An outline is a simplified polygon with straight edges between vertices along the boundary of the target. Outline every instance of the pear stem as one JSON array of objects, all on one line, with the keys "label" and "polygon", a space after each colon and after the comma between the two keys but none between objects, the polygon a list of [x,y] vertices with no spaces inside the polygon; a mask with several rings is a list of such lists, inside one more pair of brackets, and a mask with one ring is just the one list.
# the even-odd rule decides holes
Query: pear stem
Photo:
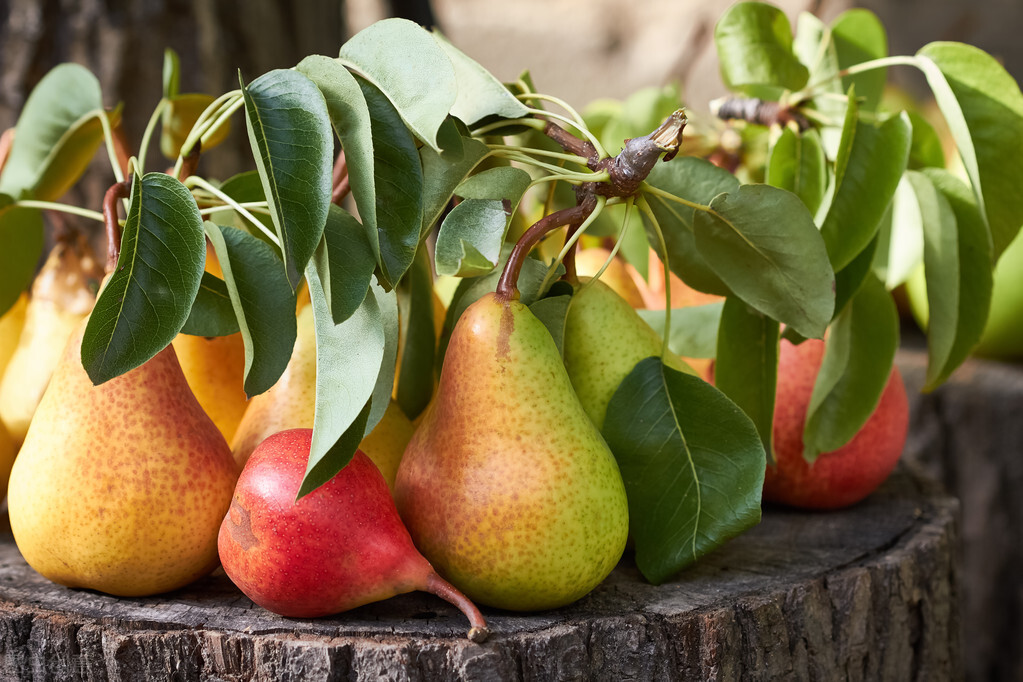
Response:
[{"label": "pear stem", "polygon": [[525,258],[532,249],[546,234],[562,226],[582,223],[596,207],[597,201],[593,194],[587,194],[577,206],[559,210],[542,218],[525,231],[515,245],[502,273],[496,289],[495,296],[498,300],[507,302],[518,298],[517,280]]},{"label": "pear stem", "polygon": [[431,593],[447,601],[457,607],[469,619],[470,627],[467,638],[476,643],[483,642],[489,635],[489,629],[482,614],[472,601],[456,588],[432,570],[428,575],[424,591]]},{"label": "pear stem", "polygon": [[183,158],[183,162],[179,173],[177,179],[182,182],[187,178],[195,174],[197,169],[201,152],[201,139],[196,141],[195,145],[191,149]]},{"label": "pear stem", "polygon": [[105,270],[108,274],[114,270],[119,256],[121,241],[121,232],[117,215],[117,200],[128,198],[130,194],[130,181],[126,181],[114,183],[105,194],[103,202],[103,214],[108,242],[107,261]]}]

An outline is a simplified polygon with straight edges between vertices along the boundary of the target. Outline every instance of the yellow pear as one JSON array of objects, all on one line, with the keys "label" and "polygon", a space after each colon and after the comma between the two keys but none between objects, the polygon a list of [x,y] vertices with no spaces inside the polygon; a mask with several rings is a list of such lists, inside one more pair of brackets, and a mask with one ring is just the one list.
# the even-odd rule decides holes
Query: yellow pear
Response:
[{"label": "yellow pear", "polygon": [[26,308],[24,324],[17,347],[0,381],[0,417],[16,443],[21,443],[52,373],[73,330],[91,310],[95,300],[95,291],[103,274],[85,238],[80,235],[75,239],[58,241],[32,285],[31,298]]},{"label": "yellow pear", "polygon": [[[298,315],[296,341],[291,358],[284,372],[275,385],[265,392],[250,399],[232,442],[233,453],[238,466],[243,467],[256,447],[267,437],[280,431],[295,428],[312,428],[314,423],[316,374],[315,333],[312,306],[304,305]],[[401,456],[414,428],[395,401],[391,400],[380,422],[360,443],[360,447],[379,469],[392,490],[396,472]]]},{"label": "yellow pear", "polygon": [[17,347],[24,324],[28,298],[27,293],[22,293],[10,309],[0,317],[0,375],[2,375]]},{"label": "yellow pear", "polygon": [[93,589],[121,596],[143,596],[177,589],[210,572],[218,564],[217,539],[220,524],[228,510],[238,472],[226,441],[192,395],[170,346],[136,369],[94,387],[80,360],[84,320],[70,339],[47,388],[11,472],[8,498],[10,522],[15,540],[26,561],[44,577],[67,586]]},{"label": "yellow pear", "polygon": [[218,337],[205,337],[180,334],[172,342],[187,381],[200,404],[227,440],[231,440],[246,410],[248,400],[244,390],[244,344],[240,332],[226,336]]}]

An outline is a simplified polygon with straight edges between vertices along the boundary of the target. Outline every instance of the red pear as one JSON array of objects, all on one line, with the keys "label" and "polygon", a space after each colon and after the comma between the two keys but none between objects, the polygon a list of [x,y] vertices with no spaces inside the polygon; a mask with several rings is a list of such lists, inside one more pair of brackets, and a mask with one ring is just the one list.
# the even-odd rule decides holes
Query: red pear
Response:
[{"label": "red pear", "polygon": [[824,341],[808,340],[797,346],[783,339],[780,349],[773,431],[776,466],[768,465],[763,494],[764,500],[810,509],[844,508],[863,499],[879,486],[893,470],[905,444],[908,428],[908,402],[902,378],[897,369],[893,369],[876,409],[849,443],[834,451],[821,454],[811,466],[803,457],[803,432],[811,395],[824,353]]},{"label": "red pear", "polygon": [[260,606],[286,617],[315,617],[334,614],[402,593],[421,590],[436,594],[457,606],[470,620],[469,638],[479,642],[487,636],[486,623],[475,605],[439,576],[415,547],[398,514],[387,485],[380,471],[365,454],[358,450],[350,463],[327,483],[296,501],[311,446],[312,429],[292,429],[269,436],[257,447],[243,469],[219,535],[219,552],[224,570],[243,593]]}]

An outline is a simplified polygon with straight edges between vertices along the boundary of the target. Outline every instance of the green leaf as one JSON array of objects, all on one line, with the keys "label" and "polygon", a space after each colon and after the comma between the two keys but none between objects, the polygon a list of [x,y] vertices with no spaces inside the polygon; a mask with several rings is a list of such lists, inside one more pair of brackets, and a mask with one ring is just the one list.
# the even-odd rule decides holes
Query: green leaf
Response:
[{"label": "green leaf", "polygon": [[164,53],[164,59],[162,71],[163,97],[170,99],[179,93],[180,73],[180,62],[179,57],[176,51],[170,48],[165,48]]},{"label": "green leaf", "polygon": [[848,305],[836,319],[827,338],[824,356],[811,397],[803,437],[805,458],[812,463],[818,455],[836,450],[852,439],[876,408],[889,377],[899,340],[898,316],[892,297],[876,277],[868,276]]},{"label": "green leaf", "polygon": [[381,323],[384,331],[384,347],[382,364],[372,395],[370,413],[367,421],[365,433],[368,434],[380,421],[389,404],[393,391],[400,331],[399,311],[396,290],[385,291],[377,282],[371,282],[370,290],[367,299],[373,297],[380,312]]},{"label": "green leaf", "polygon": [[383,323],[375,297],[367,296],[356,312],[343,323],[335,325],[316,260],[312,259],[306,271],[316,334],[316,399],[312,442],[306,472],[297,497],[302,497],[329,480],[349,462],[363,436],[369,415],[369,402],[381,368],[385,346]]},{"label": "green leaf", "polygon": [[253,154],[283,253],[285,270],[292,288],[297,287],[306,264],[318,245],[327,216],[332,190],[333,138],[325,101],[314,83],[301,73],[291,70],[272,70],[242,88],[246,112],[246,123]]},{"label": "green leaf", "polygon": [[448,114],[455,105],[458,92],[455,70],[447,54],[431,34],[413,22],[403,19],[392,18],[379,21],[356,34],[341,47],[340,58],[346,66],[374,84],[392,102],[394,107],[418,138],[436,151],[440,151],[437,141],[437,133]]},{"label": "green leaf", "polygon": [[879,241],[873,267],[876,273],[885,283],[888,289],[893,289],[907,280],[911,274],[923,261],[923,241],[922,218],[915,192],[905,174],[898,185],[888,212],[883,220],[879,229]]},{"label": "green leaf", "polygon": [[357,79],[366,101],[371,118],[374,155],[374,182],[377,190],[375,214],[379,248],[379,261],[383,285],[394,287],[410,266],[419,244],[423,219],[423,171],[415,144],[391,103],[369,81]]},{"label": "green leaf", "polygon": [[[166,158],[173,160],[177,158],[186,139],[199,117],[214,100],[212,96],[194,93],[173,96],[170,100],[162,115],[160,144],[161,152]],[[228,119],[203,144],[202,151],[206,152],[221,143],[230,132],[230,120]]]},{"label": "green leaf", "polygon": [[560,354],[563,355],[563,350],[565,326],[571,300],[571,286],[564,282],[556,282],[552,287],[552,294],[556,289],[561,290],[561,284],[569,287],[567,292],[547,296],[536,301],[529,306],[530,310],[546,327],[554,340]]},{"label": "green leaf", "polygon": [[245,357],[244,390],[249,397],[262,393],[275,384],[287,366],[297,337],[296,298],[279,259],[269,245],[240,229],[219,226],[208,221],[204,225],[206,234],[213,246],[224,274],[224,278],[244,343]]},{"label": "green leaf", "polygon": [[[721,280],[697,249],[694,231],[695,212],[693,208],[650,193],[645,193],[648,203],[663,231],[671,270],[687,284],[700,291],[721,295],[730,293],[728,286]],[[648,177],[647,182],[651,185],[692,202],[707,205],[718,195],[738,189],[739,181],[728,171],[698,157],[679,157],[668,163],[657,164]],[[659,242],[655,235],[649,234],[649,242],[659,250]]]},{"label": "green leaf", "polygon": [[98,385],[143,364],[167,346],[180,331],[187,319],[201,282],[205,262],[206,248],[201,218],[191,193],[176,179],[160,172],[133,178],[130,204],[124,226],[116,268],[107,280],[99,295],[83,336],[81,354],[83,365],[93,383]]},{"label": "green leaf", "polygon": [[765,183],[789,191],[798,196],[811,213],[815,213],[821,204],[827,187],[827,164],[819,133],[813,129],[800,133],[786,126],[771,149],[768,160]]},{"label": "green leaf", "polygon": [[[991,246],[982,215],[970,188],[950,173],[941,169],[926,169],[925,174],[944,201],[935,203],[952,210],[954,220],[940,218],[940,227],[947,229],[949,222],[954,222],[956,230],[955,240],[940,234],[930,240],[935,243],[925,251],[925,271],[929,309],[934,310],[936,306],[947,307],[947,300],[935,300],[944,294],[958,301],[958,310],[947,311],[939,317],[931,315],[927,326],[929,358],[925,390],[932,390],[942,383],[968,356],[980,339],[986,324],[991,301],[992,269]],[[954,242],[956,250],[952,255],[935,248],[942,240],[950,247]]]},{"label": "green leaf", "polygon": [[[706,304],[672,309],[668,344],[670,349],[677,355],[694,358],[714,358],[717,351],[719,325],[723,307],[723,301]],[[635,311],[663,338],[665,333],[665,311],[661,309],[639,309]]]},{"label": "green leaf", "polygon": [[77,64],[67,63],[56,66],[43,77],[29,95],[18,119],[15,138],[0,179],[0,192],[16,197],[27,189],[35,199],[50,201],[58,199],[84,172],[103,138],[102,129],[98,116],[104,115],[99,80],[87,69]]},{"label": "green leaf", "polygon": [[302,60],[295,68],[316,84],[325,100],[331,122],[344,150],[352,195],[358,207],[361,221],[365,228],[375,255],[379,254],[379,242],[376,212],[377,200],[372,123],[367,103],[358,82],[339,60],[319,55],[312,55]]},{"label": "green leaf", "polygon": [[448,206],[455,189],[489,152],[487,146],[478,140],[467,138],[463,140],[463,152],[460,157],[452,158],[445,154],[438,153],[427,147],[420,149],[420,158],[424,175],[423,194],[424,209],[421,236],[425,237],[433,227]]},{"label": "green leaf", "polygon": [[[714,368],[714,384],[753,421],[766,453],[772,453],[772,434],[777,376],[780,330],[778,322],[752,309],[739,299],[730,296],[724,303],[718,334],[718,343]],[[772,461],[774,455],[768,454]]]},{"label": "green leaf", "polygon": [[[240,173],[231,177],[220,186],[220,190],[236,202],[241,203],[266,201],[262,181],[257,171],[253,170]],[[280,257],[280,248],[272,242],[262,229],[255,225],[228,206],[225,206],[220,210],[207,214],[206,219],[221,225],[230,225],[246,231],[270,245]],[[257,220],[271,233],[275,232],[273,220],[269,215],[259,212],[250,214]]]},{"label": "green leaf", "polygon": [[0,257],[0,316],[9,309],[31,282],[44,247],[44,227],[41,212],[37,209],[10,206],[12,198],[6,195],[0,195],[0,244],[3,244],[3,251]]},{"label": "green leaf", "polygon": [[225,336],[238,332],[240,328],[226,283],[222,279],[204,271],[196,297],[181,332],[185,334],[208,337]]},{"label": "green leaf", "polygon": [[355,217],[343,209],[331,204],[324,232],[326,246],[326,262],[317,263],[320,277],[326,279],[325,292],[334,323],[340,324],[354,313],[366,298],[376,265],[376,260],[364,229]]},{"label": "green leaf", "polygon": [[918,64],[925,74],[940,108],[947,121],[983,213],[987,219],[993,244],[993,254],[996,259],[1014,238],[1023,222],[1023,194],[1018,190],[1023,184],[1023,158],[1019,152],[1023,147],[1023,96],[1017,83],[994,58],[977,48],[959,43],[940,42],[927,45],[918,52]]},{"label": "green leaf", "polygon": [[945,158],[941,141],[934,128],[925,118],[915,111],[907,111],[913,132],[912,141],[909,158],[908,167],[912,169],[919,169],[927,167],[945,168]]},{"label": "green leaf", "polygon": [[452,63],[458,93],[449,112],[468,126],[490,116],[505,118],[519,118],[528,115],[528,108],[515,97],[501,82],[482,66],[453,45],[438,31],[434,30],[432,35]]},{"label": "green leaf", "polygon": [[715,28],[714,37],[723,80],[730,90],[741,92],[749,96],[775,100],[786,90],[798,90],[806,84],[809,70],[794,55],[791,27],[783,11],[774,6],[758,2],[740,2],[729,8],[720,18]]},{"label": "green leaf", "polygon": [[[865,9],[850,9],[839,15],[831,24],[831,34],[838,59],[838,68],[844,69],[860,63],[888,56],[888,44],[887,35],[883,25],[875,14]],[[847,91],[853,86],[864,110],[875,111],[879,105],[887,80],[887,68],[877,68],[866,72],[842,78],[842,90]]]},{"label": "green leaf", "polygon": [[846,305],[857,292],[872,269],[879,241],[879,236],[875,236],[873,240],[848,264],[836,273],[835,315],[841,314]]},{"label": "green leaf", "polygon": [[877,127],[859,120],[854,107],[850,106],[835,166],[835,192],[820,229],[833,266],[837,271],[849,263],[873,239],[907,164],[912,136],[911,126],[907,117],[901,115],[889,119]]},{"label": "green leaf", "polygon": [[433,317],[433,277],[427,251],[423,248],[417,255],[407,277],[402,282],[398,289],[399,317],[402,326],[403,352],[400,361],[400,373],[395,397],[406,416],[413,419],[423,411],[433,395],[434,383],[434,363],[436,355],[436,330]]},{"label": "green leaf", "polygon": [[603,434],[619,464],[628,497],[631,535],[635,542],[636,564],[647,580],[658,585],[726,542],[759,522],[762,485],[766,466],[765,452],[752,421],[720,391],[700,379],[665,367],[657,356],[640,361],[616,391],[609,404]]},{"label": "green leaf", "polygon": [[708,263],[734,293],[756,309],[787,325],[806,337],[821,337],[832,316],[834,303],[834,274],[829,263],[824,243],[809,213],[798,197],[789,192],[766,185],[743,185],[733,192],[720,195],[711,202],[709,211],[697,211],[695,226],[696,245]]},{"label": "green leaf", "polygon": [[489,169],[468,177],[455,188],[454,194],[466,199],[487,199],[506,200],[516,205],[528,187],[531,181],[530,175],[518,167],[502,166]]}]

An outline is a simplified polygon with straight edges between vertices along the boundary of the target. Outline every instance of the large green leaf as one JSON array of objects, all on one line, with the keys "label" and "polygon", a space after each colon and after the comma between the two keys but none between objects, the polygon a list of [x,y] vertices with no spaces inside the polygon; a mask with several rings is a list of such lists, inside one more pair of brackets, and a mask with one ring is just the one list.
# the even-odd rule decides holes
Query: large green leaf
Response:
[{"label": "large green leaf", "polygon": [[339,324],[352,315],[363,302],[367,295],[376,265],[376,259],[365,231],[356,218],[342,208],[331,204],[324,232],[326,247],[326,261],[318,264],[320,280],[326,279],[324,287],[334,323]]},{"label": "large green leaf", "polygon": [[[844,69],[860,63],[888,56],[888,44],[887,35],[883,25],[875,14],[865,9],[850,9],[841,14],[831,23],[831,34],[838,60],[839,69]],[[841,78],[843,91],[847,91],[853,86],[863,108],[874,112],[880,102],[887,79],[887,69],[879,68],[862,73]]]},{"label": "large green leaf", "polygon": [[355,78],[339,60],[319,55],[312,55],[302,60],[296,67],[316,84],[325,99],[331,122],[344,150],[352,195],[359,209],[359,217],[365,228],[375,255],[379,253],[379,238],[377,232],[376,207],[377,203],[372,124],[368,107],[361,88]]},{"label": "large green leaf", "polygon": [[306,264],[319,243],[326,219],[332,190],[333,142],[330,120],[324,99],[317,87],[308,77],[294,70],[272,70],[242,88],[245,102],[247,128],[253,154],[283,253],[285,270],[293,289],[298,285]]},{"label": "large green leaf", "polygon": [[296,298],[279,259],[268,244],[240,229],[219,226],[208,221],[204,225],[206,233],[217,255],[244,343],[245,357],[244,390],[249,397],[264,392],[277,382],[287,365],[297,337]]},{"label": "large green leaf", "polygon": [[[928,303],[930,308],[947,306],[947,300],[938,300],[943,294],[957,300],[958,310],[946,312],[937,319],[932,315],[927,326],[929,352],[926,391],[937,387],[963,362],[980,339],[986,324],[991,301],[992,269],[991,246],[984,221],[970,188],[950,173],[942,169],[926,169],[925,174],[945,201],[932,204],[950,207],[954,217],[957,238],[944,240],[956,246],[955,254],[935,253],[925,260]],[[939,218],[941,226],[947,227],[948,218]],[[932,352],[931,347],[943,349],[941,353]],[[954,266],[945,262],[955,258]],[[933,245],[924,252],[936,250]]]},{"label": "large green leaf", "polygon": [[379,250],[379,262],[383,284],[394,287],[410,266],[419,245],[423,220],[423,169],[414,141],[389,100],[371,82],[357,78],[367,104],[371,120],[374,156],[374,183],[376,188],[375,211]]},{"label": "large green leaf", "polygon": [[317,267],[318,259],[314,258],[307,267],[306,278],[309,288],[316,334],[316,398],[312,441],[306,472],[298,494],[300,498],[328,481],[350,461],[364,433],[369,413],[369,403],[381,367],[385,343],[382,318],[374,296],[366,296],[356,312],[341,324],[335,324],[325,293],[325,287]]},{"label": "large green leaf", "polygon": [[381,321],[384,332],[384,349],[381,367],[371,399],[371,408],[366,427],[367,434],[379,423],[389,404],[393,391],[400,331],[399,311],[396,290],[386,291],[374,281],[371,285],[367,298],[373,297],[380,312]]},{"label": "large green leaf", "polygon": [[772,448],[772,434],[777,376],[780,331],[778,322],[752,309],[739,299],[730,297],[725,300],[720,321],[716,359],[714,366],[714,384],[750,418],[756,427],[768,457],[773,461]]},{"label": "large green leaf", "polygon": [[832,316],[834,304],[834,276],[823,241],[808,211],[799,198],[789,192],[766,185],[742,185],[735,191],[715,197],[707,211],[697,211],[695,225],[696,245],[710,266],[734,293],[756,309],[785,324],[806,337],[821,337]]},{"label": "large green leaf", "polygon": [[[162,116],[160,142],[161,153],[167,158],[173,160],[182,152],[181,147],[200,116],[214,100],[213,96],[197,93],[185,93],[170,98]],[[202,144],[202,151],[206,152],[223,142],[231,131],[229,118]]]},{"label": "large green leaf", "polygon": [[455,189],[488,153],[486,145],[477,140],[466,138],[463,142],[463,152],[461,156],[453,158],[446,154],[439,153],[427,147],[420,148],[420,157],[424,176],[423,193],[424,208],[421,235],[425,236],[433,227],[448,206]]},{"label": "large green leaf", "polygon": [[[668,343],[671,350],[679,356],[694,358],[714,358],[717,352],[717,342],[719,326],[723,308],[723,302],[715,302],[697,306],[689,306],[672,309]],[[665,334],[665,321],[666,315],[664,309],[637,309],[637,313],[663,338]]]},{"label": "large green leaf", "polygon": [[765,182],[770,185],[790,191],[800,198],[811,213],[815,213],[822,202],[827,186],[827,162],[819,133],[813,129],[800,133],[786,126],[771,148],[767,165]]},{"label": "large green leaf", "polygon": [[784,90],[798,90],[806,84],[809,72],[794,54],[791,27],[783,11],[774,6],[758,2],[739,2],[728,9],[717,22],[714,35],[722,78],[729,89],[755,97],[777,100]]},{"label": "large green leaf", "polygon": [[240,328],[226,283],[222,279],[204,271],[199,288],[188,317],[180,332],[185,334],[208,337],[225,336],[238,332]]},{"label": "large green leaf", "polygon": [[[690,286],[700,291],[721,295],[730,293],[727,285],[722,282],[696,248],[694,231],[695,209],[647,192],[646,198],[663,231],[671,270]],[[649,184],[692,202],[708,205],[717,195],[738,189],[739,181],[728,171],[698,157],[679,157],[668,163],[657,164],[646,179]],[[656,235],[649,235],[650,244],[659,245]]]},{"label": "large green leaf", "polygon": [[450,108],[450,113],[467,125],[471,125],[487,117],[494,116],[505,118],[519,118],[527,115],[529,109],[515,97],[501,82],[482,66],[453,45],[441,34],[435,30],[433,36],[452,63],[457,87],[456,99]]},{"label": "large green leaf", "polygon": [[720,391],[700,379],[664,366],[659,357],[642,359],[620,385],[609,403],[603,433],[619,464],[628,497],[631,535],[635,543],[636,563],[646,579],[657,585],[714,549],[759,522],[762,484],[766,465],[765,452],[752,421]]},{"label": "large green leaf", "polygon": [[835,164],[835,191],[821,226],[821,233],[827,245],[829,257],[835,270],[843,268],[873,239],[907,164],[912,137],[912,130],[908,118],[903,115],[893,117],[877,126],[859,120],[855,107],[850,106]]},{"label": "large green leaf", "polygon": [[434,324],[433,287],[433,278],[427,250],[421,249],[409,271],[409,276],[404,279],[398,289],[399,312],[403,342],[398,383],[395,397],[405,414],[412,420],[425,409],[433,394],[434,382],[434,364],[436,356],[436,328]]},{"label": "large green leaf", "polygon": [[892,297],[876,277],[869,274],[850,303],[836,319],[827,338],[824,356],[811,397],[803,437],[805,458],[812,463],[818,455],[836,450],[853,438],[876,408],[889,377],[899,340],[898,317]]},{"label": "large green leaf", "polygon": [[117,264],[100,293],[84,333],[81,352],[82,363],[93,383],[98,385],[143,364],[168,345],[179,332],[187,319],[203,275],[206,251],[201,218],[191,193],[176,179],[161,172],[133,177],[128,214],[124,224]]},{"label": "large green leaf", "polygon": [[879,231],[879,241],[874,263],[874,271],[885,282],[887,289],[893,289],[907,280],[911,273],[923,262],[923,241],[922,218],[918,201],[909,180],[904,175],[897,188],[887,215],[882,221]]},{"label": "large green leaf", "polygon": [[419,139],[439,152],[437,133],[456,101],[458,94],[455,69],[445,51],[429,32],[409,20],[393,18],[377,22],[356,34],[341,47],[340,58],[346,66],[374,84],[392,102],[393,106]]},{"label": "large green leaf", "polygon": [[99,80],[84,67],[70,62],[55,67],[43,77],[30,94],[19,116],[14,142],[0,178],[0,191],[16,197],[28,189],[37,200],[57,200],[84,172],[103,138],[102,128],[98,117],[104,115]]},{"label": "large green leaf", "polygon": [[927,45],[918,52],[918,63],[926,76],[955,141],[981,208],[988,222],[993,244],[993,255],[996,259],[1016,235],[1023,221],[1023,166],[1023,96],[1017,83],[994,58],[977,48],[959,43],[940,42]]},{"label": "large green leaf", "polygon": [[37,209],[10,206],[13,200],[8,196],[0,194],[0,244],[4,244],[0,258],[0,315],[7,311],[27,288],[33,277],[44,246],[44,229],[41,211]]}]

